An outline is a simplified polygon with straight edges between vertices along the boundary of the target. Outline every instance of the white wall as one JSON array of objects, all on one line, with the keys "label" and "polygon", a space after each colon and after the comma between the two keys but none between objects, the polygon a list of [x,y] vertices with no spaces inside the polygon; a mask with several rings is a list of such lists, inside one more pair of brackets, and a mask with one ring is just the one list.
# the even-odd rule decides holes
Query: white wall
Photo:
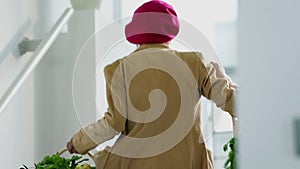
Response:
[{"label": "white wall", "polygon": [[242,0],[240,4],[239,33],[239,65],[241,93],[240,98],[240,117],[241,121],[240,136],[240,153],[241,161],[240,165],[241,169],[297,169],[300,165],[300,157],[296,155],[294,143],[293,126],[293,120],[300,117],[300,112],[299,103],[300,97],[299,93],[300,79],[299,69],[300,55],[299,45],[300,33],[300,22],[299,18],[300,14],[299,8],[300,4],[300,0]]},{"label": "white wall", "polygon": [[[36,146],[39,148],[36,152],[36,158],[39,160],[47,154],[51,154],[65,147],[66,143],[70,140],[74,133],[84,126],[96,120],[96,115],[94,95],[94,88],[95,60],[95,44],[92,40],[86,49],[82,50],[84,45],[96,29],[96,12],[93,10],[83,10],[81,11],[75,11],[68,24],[68,33],[61,34],[47,53],[44,58],[36,69],[36,113],[36,121],[38,128],[36,128]],[[82,55],[78,55],[83,51]],[[75,65],[77,66],[75,70]]]},{"label": "white wall", "polygon": [[[21,0],[13,0],[7,1],[1,0],[0,15],[1,26],[0,31],[0,96],[2,96],[4,92],[30,57],[30,53],[20,57],[16,49],[17,43],[25,36],[31,38],[40,38],[52,25],[65,7],[70,2],[57,0],[51,2],[35,0],[29,0],[25,1]],[[1,168],[18,168],[23,164],[33,165],[36,160],[35,157],[35,152],[38,151],[36,145],[36,129],[40,127],[36,124],[35,98],[36,90],[34,73],[32,73],[4,111],[5,112],[0,112],[0,133],[1,137],[0,142],[0,147],[2,152],[0,156]]]},{"label": "white wall", "polygon": [[[34,77],[31,75],[4,111],[0,115],[0,133],[1,137],[0,142],[0,147],[2,152],[0,156],[1,168],[17,168],[24,164],[33,163],[34,159],[34,84]],[[0,83],[0,95],[2,95],[17,73],[26,62],[28,59],[28,55],[21,58],[19,58],[15,50],[16,44],[24,34],[30,37],[34,37],[34,30],[30,27],[30,23],[34,23],[37,19],[36,0],[31,0],[26,2],[21,0],[15,0],[7,1],[1,0],[1,4],[5,4],[0,6],[0,21],[3,23],[0,30]]]},{"label": "white wall", "polygon": [[[88,37],[100,27],[110,22],[113,18],[112,1],[108,0],[104,0],[100,10],[103,12],[85,11],[76,11],[69,26],[70,34],[61,34],[36,69],[26,81],[3,113],[0,113],[0,147],[3,152],[0,157],[2,163],[1,168],[17,168],[24,164],[31,165],[35,162],[40,161],[43,156],[54,153],[65,146],[66,142],[70,139],[73,133],[88,122],[95,121],[95,107],[91,106],[86,109],[87,115],[82,115],[78,117],[74,110],[72,99],[72,80],[73,70],[78,53]],[[19,58],[15,49],[18,42],[25,36],[32,38],[41,38],[53,25],[66,7],[70,5],[69,1],[54,0],[50,1],[28,0],[30,1],[14,0],[8,1],[0,0],[2,4],[6,4],[0,7],[0,18],[3,25],[0,29],[0,96],[2,95],[20,70],[31,56],[31,52]],[[92,54],[94,58],[84,59],[83,64],[87,64],[83,73],[91,73],[87,80],[93,80],[94,66],[95,64],[94,49],[89,48],[88,54]],[[84,105],[94,105],[94,100],[84,100]],[[87,85],[90,96],[94,89]],[[84,86],[86,81],[81,78],[81,82]],[[84,96],[87,92],[83,90],[82,93]]]}]

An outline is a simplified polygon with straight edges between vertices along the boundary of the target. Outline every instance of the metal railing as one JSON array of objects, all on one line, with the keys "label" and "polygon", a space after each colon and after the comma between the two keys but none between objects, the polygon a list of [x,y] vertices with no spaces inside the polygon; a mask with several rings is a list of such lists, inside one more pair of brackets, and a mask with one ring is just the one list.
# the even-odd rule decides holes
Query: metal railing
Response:
[{"label": "metal railing", "polygon": [[[3,95],[0,100],[0,114],[1,114],[12,98],[17,91],[30,74],[35,68],[56,39],[64,25],[67,23],[71,16],[73,12],[73,9],[69,8],[67,8],[60,17],[53,27],[37,45],[35,45],[35,49],[33,54],[26,64],[18,74],[12,83]],[[21,45],[24,48],[20,49],[23,53],[27,51],[32,51],[32,48],[26,44],[23,40],[23,44],[19,44],[19,48]],[[27,41],[29,42],[27,43],[33,43],[31,42]]]}]

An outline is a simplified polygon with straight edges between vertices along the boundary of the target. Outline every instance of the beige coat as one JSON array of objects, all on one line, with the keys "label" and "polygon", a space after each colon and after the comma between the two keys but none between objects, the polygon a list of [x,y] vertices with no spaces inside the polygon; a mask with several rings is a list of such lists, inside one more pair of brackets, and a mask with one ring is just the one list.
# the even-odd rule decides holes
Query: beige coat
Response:
[{"label": "beige coat", "polygon": [[167,45],[161,44],[147,44],[141,46],[129,56],[122,58],[107,66],[104,71],[107,84],[107,99],[109,107],[103,118],[98,121],[83,128],[79,132],[75,134],[72,140],[75,148],[79,153],[84,154],[98,145],[120,133],[118,140],[113,147],[108,147],[95,155],[95,161],[97,169],[213,169],[213,161],[211,152],[206,148],[201,130],[199,106],[195,108],[201,96],[203,96],[214,101],[216,105],[234,116],[234,106],[235,90],[230,80],[226,78],[220,78],[216,77],[216,70],[212,65],[205,63],[204,57],[200,53],[194,52],[180,52],[170,49]]}]

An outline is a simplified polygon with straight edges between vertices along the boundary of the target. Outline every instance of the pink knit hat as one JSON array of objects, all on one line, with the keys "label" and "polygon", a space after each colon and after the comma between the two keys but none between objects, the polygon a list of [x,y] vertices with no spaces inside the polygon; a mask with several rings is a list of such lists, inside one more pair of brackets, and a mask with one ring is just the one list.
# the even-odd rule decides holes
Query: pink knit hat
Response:
[{"label": "pink knit hat", "polygon": [[173,7],[165,2],[158,0],[151,0],[153,1],[146,2],[135,11],[131,22],[125,27],[125,31],[126,37],[128,41],[134,44],[159,43],[167,42],[171,40],[178,34],[179,30],[179,21],[176,13]]}]

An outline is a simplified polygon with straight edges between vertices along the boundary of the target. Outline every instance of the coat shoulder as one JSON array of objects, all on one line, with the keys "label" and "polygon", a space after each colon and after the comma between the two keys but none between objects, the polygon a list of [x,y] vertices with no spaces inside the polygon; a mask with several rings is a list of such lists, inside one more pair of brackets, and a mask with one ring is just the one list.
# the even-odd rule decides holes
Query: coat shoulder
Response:
[{"label": "coat shoulder", "polygon": [[205,60],[203,54],[200,52],[195,51],[191,51],[185,52],[187,51],[182,52],[178,51],[177,53],[179,54],[182,59],[186,59],[191,60],[204,62],[202,63],[205,64]]}]

